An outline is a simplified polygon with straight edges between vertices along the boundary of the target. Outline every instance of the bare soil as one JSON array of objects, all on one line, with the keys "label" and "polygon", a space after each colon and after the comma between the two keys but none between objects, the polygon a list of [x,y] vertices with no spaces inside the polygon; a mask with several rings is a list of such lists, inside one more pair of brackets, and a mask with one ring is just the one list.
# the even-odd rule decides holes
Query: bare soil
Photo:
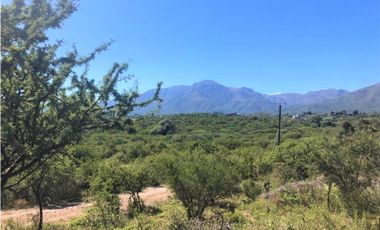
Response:
[{"label": "bare soil", "polygon": [[[92,205],[92,203],[83,203],[77,203],[62,207],[57,207],[44,209],[44,222],[46,223],[67,222],[73,218],[82,215],[84,212],[84,210]],[[21,209],[15,210],[11,210],[1,211],[1,224],[5,223],[5,221],[12,219],[17,222],[27,224],[32,222],[34,216],[38,215],[38,208],[36,207],[34,208]],[[170,190],[166,187],[147,187],[140,195],[146,205],[151,205],[168,200],[171,195]],[[127,193],[119,195],[123,210],[127,210],[129,196]]]}]

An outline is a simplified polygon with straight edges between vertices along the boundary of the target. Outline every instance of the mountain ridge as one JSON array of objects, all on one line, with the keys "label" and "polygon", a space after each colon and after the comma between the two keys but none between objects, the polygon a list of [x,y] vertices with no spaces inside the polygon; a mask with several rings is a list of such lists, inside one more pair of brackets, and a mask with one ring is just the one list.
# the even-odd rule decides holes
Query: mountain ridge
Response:
[{"label": "mountain ridge", "polygon": [[[212,112],[227,113],[249,114],[258,113],[276,113],[276,103],[282,103],[286,104],[285,112],[302,112],[306,111],[319,112],[339,111],[344,110],[351,111],[356,109],[365,112],[380,112],[380,82],[351,92],[343,89],[337,89],[331,88],[327,89],[315,90],[304,93],[283,93],[271,95],[258,92],[248,87],[229,87],[212,80],[204,80],[190,85],[180,85],[164,88],[160,91],[160,96],[163,100],[160,110],[157,110],[158,104],[154,103],[146,107],[136,110],[133,114],[146,114],[152,112],[156,112],[161,114],[200,113],[214,113]],[[153,94],[155,90],[148,90],[140,95],[138,101],[143,101],[149,99]]]}]

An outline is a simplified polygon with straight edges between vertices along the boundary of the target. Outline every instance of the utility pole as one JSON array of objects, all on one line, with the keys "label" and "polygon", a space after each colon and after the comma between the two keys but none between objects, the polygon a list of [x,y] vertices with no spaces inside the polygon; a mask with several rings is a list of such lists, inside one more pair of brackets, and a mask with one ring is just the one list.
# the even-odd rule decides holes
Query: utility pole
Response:
[{"label": "utility pole", "polygon": [[281,141],[281,114],[282,104],[279,104],[279,108],[278,121],[278,129],[277,134],[276,145],[280,145]]}]

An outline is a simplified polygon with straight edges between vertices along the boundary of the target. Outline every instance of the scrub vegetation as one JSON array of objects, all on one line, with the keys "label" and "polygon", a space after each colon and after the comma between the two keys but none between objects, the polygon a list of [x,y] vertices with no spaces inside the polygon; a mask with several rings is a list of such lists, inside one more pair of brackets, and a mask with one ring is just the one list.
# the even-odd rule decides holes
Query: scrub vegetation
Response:
[{"label": "scrub vegetation", "polygon": [[[80,56],[75,47],[62,57],[57,54],[62,42],[49,43],[46,31],[57,28],[77,8],[76,4],[68,0],[61,0],[54,3],[42,0],[28,1],[15,0],[11,4],[2,6],[1,49],[2,54],[1,91],[1,202],[2,214],[11,209],[38,207],[38,214],[26,223],[16,219],[2,219],[1,229],[379,229],[380,201],[380,115],[341,111],[322,114],[304,113],[294,117],[283,109],[281,141],[276,142],[278,117],[268,114],[243,115],[214,113],[206,114],[156,115],[136,116],[130,115],[134,109],[159,101],[160,82],[151,99],[139,103],[136,87],[120,93],[117,84],[121,81],[129,82],[130,76],[126,75],[127,64],[114,64],[99,85],[87,76],[91,61],[111,44],[103,44],[88,55]],[[44,222],[44,211],[75,205],[80,201],[84,212],[65,222]],[[143,197],[144,190],[155,188],[168,188],[170,195],[156,204]]]}]

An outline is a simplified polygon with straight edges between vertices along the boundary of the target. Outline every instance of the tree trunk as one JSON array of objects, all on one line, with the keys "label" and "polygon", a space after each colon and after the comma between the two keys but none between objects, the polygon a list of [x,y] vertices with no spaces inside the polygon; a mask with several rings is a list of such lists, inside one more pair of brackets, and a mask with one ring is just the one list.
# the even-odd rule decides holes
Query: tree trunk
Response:
[{"label": "tree trunk", "polygon": [[193,205],[189,205],[188,207],[187,205],[187,216],[189,220],[194,218],[195,216],[194,212],[195,213]]},{"label": "tree trunk", "polygon": [[8,180],[8,177],[4,175],[2,175],[1,178],[1,191],[3,191],[3,189],[5,186]]},{"label": "tree trunk", "polygon": [[139,195],[139,193],[132,193],[131,198],[132,196],[133,203],[136,208],[137,208],[138,212],[140,212],[144,211],[145,207],[145,205],[143,201]]},{"label": "tree trunk", "polygon": [[328,186],[327,201],[327,207],[329,211],[331,211],[330,207],[331,207],[330,201],[331,203],[330,199],[330,195],[332,186],[332,182],[329,182]]},{"label": "tree trunk", "polygon": [[43,222],[43,207],[41,199],[41,196],[40,199],[38,201],[39,205],[38,203],[39,207],[39,220],[37,229],[40,230],[42,230]]},{"label": "tree trunk", "polygon": [[43,202],[42,198],[41,189],[42,177],[40,182],[35,185],[34,192],[35,197],[39,207],[39,215],[37,228],[38,230],[42,230],[43,226]]}]

